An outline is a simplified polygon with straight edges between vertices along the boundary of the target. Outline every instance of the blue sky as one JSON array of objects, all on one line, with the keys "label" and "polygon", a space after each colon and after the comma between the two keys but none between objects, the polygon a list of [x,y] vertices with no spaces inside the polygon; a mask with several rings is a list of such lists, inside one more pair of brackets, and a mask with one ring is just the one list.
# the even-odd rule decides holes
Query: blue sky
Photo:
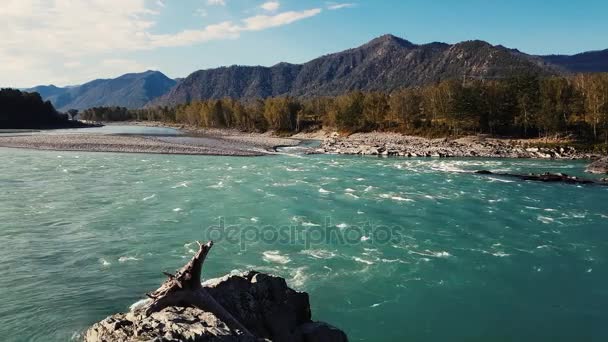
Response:
[{"label": "blue sky", "polygon": [[195,70],[233,64],[248,65],[272,65],[281,61],[301,63],[321,55],[354,47],[382,34],[391,33],[417,43],[437,41],[452,43],[464,40],[480,39],[536,54],[571,53],[608,48],[608,1],[522,0],[384,0],[320,1],[312,0],[59,0],[4,0],[0,10],[0,18],[5,24],[0,27],[0,35],[5,41],[0,48],[0,86],[24,87],[41,84],[65,85],[82,83],[91,79],[114,77],[124,73],[156,69],[172,77],[183,77]]}]

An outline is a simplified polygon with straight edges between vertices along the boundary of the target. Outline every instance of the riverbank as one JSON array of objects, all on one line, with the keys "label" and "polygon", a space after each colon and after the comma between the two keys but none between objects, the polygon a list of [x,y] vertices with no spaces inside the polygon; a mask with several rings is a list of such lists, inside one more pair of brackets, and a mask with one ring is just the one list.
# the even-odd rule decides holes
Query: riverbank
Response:
[{"label": "riverbank", "polygon": [[321,154],[372,155],[414,157],[474,157],[497,158],[562,159],[574,160],[581,159],[595,160],[602,156],[598,154],[579,151],[574,147],[566,142],[554,144],[546,148],[541,141],[533,140],[502,139],[483,136],[469,136],[457,138],[448,138],[430,139],[422,137],[410,136],[394,133],[381,132],[357,133],[347,136],[342,136],[335,133],[319,132],[300,134],[293,136],[299,139],[311,138],[322,140],[321,145],[313,152]]},{"label": "riverbank", "polygon": [[[274,153],[275,146],[294,146],[300,144],[299,140],[275,137],[267,134],[243,133],[237,131],[221,130],[188,130],[181,127],[172,127],[184,130],[185,135],[148,135],[144,133],[140,135],[111,134],[77,133],[41,134],[25,134],[0,136],[0,147],[35,149],[42,150],[77,151],[132,153],[178,154],[195,155],[248,156],[260,156]],[[172,126],[147,124],[137,126],[164,127]]]},{"label": "riverbank", "polygon": [[140,133],[134,134],[92,134],[83,131],[82,134],[38,134],[34,132],[30,135],[0,136],[0,147],[26,148],[48,150],[142,153],[241,156],[260,156],[274,153],[277,147],[294,146],[298,145],[304,140],[318,140],[321,144],[316,148],[304,149],[303,153],[320,154],[368,155],[411,157],[467,157],[587,160],[594,160],[604,157],[603,155],[579,150],[569,141],[554,141],[549,144],[543,140],[498,138],[483,136],[468,136],[456,138],[444,138],[432,139],[387,132],[356,133],[348,136],[322,130],[313,132],[295,134],[289,137],[277,137],[274,132],[257,133],[239,131],[235,129],[224,129],[202,128],[169,123],[143,121],[145,122],[131,122],[109,123],[106,127],[132,126],[162,128],[171,128],[184,133],[172,135]]}]

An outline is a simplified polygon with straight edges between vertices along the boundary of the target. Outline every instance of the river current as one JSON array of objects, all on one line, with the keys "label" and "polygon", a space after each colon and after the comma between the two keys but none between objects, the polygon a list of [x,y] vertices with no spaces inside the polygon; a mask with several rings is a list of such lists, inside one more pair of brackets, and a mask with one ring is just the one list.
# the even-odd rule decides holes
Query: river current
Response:
[{"label": "river current", "polygon": [[309,292],[314,319],[327,321],[345,330],[352,341],[605,341],[608,298],[608,189],[602,187],[533,183],[471,174],[465,171],[482,169],[519,172],[561,172],[583,175],[584,163],[565,161],[464,159],[410,159],[317,155],[302,155],[288,150],[279,155],[252,158],[37,151],[0,148],[0,331],[3,341],[76,341],[89,325],[113,313],[124,311],[163,281],[162,272],[178,269],[192,255],[195,241],[213,238],[216,243],[202,272],[206,278],[252,269],[284,276],[291,287]]}]

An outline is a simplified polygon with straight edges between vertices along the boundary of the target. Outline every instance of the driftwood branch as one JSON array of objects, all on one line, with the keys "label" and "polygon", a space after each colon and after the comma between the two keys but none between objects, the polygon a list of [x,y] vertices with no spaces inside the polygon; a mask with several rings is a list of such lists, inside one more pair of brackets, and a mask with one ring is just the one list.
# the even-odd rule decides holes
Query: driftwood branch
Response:
[{"label": "driftwood branch", "polygon": [[210,295],[201,285],[201,275],[202,267],[208,253],[213,245],[212,240],[205,244],[198,243],[199,249],[190,261],[174,274],[163,272],[168,278],[158,289],[151,293],[145,294],[153,300],[150,304],[143,308],[144,312],[147,316],[171,306],[188,307],[196,307],[207,312],[211,312],[233,329],[237,329],[249,336],[254,336],[242,324]]},{"label": "driftwood branch", "polygon": [[496,173],[489,171],[484,170],[474,172],[480,175],[491,175],[503,177],[516,178],[527,181],[553,182],[557,182],[561,183],[581,185],[581,184],[592,185],[608,186],[608,182],[603,180],[598,181],[590,179],[575,177],[577,176],[570,176],[566,174],[558,173],[529,174],[520,174],[500,173]]}]

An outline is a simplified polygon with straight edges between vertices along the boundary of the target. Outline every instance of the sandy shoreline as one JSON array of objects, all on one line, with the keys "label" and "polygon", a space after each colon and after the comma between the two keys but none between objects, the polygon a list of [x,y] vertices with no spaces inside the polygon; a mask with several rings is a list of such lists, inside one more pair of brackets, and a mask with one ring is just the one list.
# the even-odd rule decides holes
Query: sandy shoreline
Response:
[{"label": "sandy shoreline", "polygon": [[179,136],[158,136],[107,134],[41,134],[0,136],[0,147],[32,149],[42,150],[105,152],[198,155],[236,156],[260,156],[273,154],[276,146],[291,146],[298,145],[301,141],[294,139],[287,139],[258,134],[242,133],[234,131],[186,131],[187,135]]}]

